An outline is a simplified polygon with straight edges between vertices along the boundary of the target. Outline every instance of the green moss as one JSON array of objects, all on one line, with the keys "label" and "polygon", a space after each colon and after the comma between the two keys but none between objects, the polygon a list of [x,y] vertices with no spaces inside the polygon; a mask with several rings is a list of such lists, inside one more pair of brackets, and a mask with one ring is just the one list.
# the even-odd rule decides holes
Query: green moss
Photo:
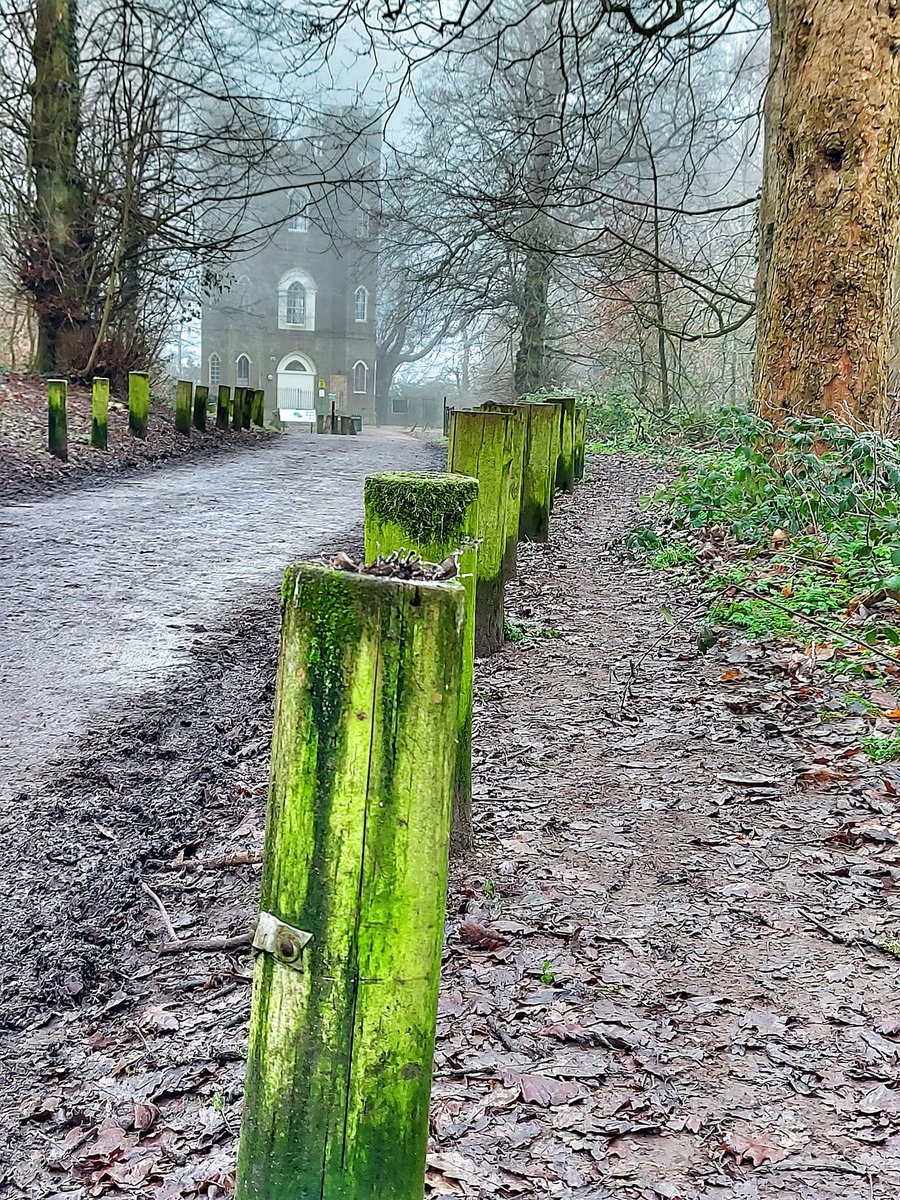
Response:
[{"label": "green moss", "polygon": [[466,535],[466,518],[470,507],[478,498],[478,480],[463,475],[450,473],[423,474],[411,472],[383,473],[370,474],[365,481],[365,505],[381,522],[389,522],[400,527],[409,538],[410,546],[433,542],[463,541]]},{"label": "green moss", "polygon": [[146,436],[149,422],[150,395],[148,374],[144,372],[131,372],[128,377],[129,421],[129,429],[134,436],[142,438]]}]

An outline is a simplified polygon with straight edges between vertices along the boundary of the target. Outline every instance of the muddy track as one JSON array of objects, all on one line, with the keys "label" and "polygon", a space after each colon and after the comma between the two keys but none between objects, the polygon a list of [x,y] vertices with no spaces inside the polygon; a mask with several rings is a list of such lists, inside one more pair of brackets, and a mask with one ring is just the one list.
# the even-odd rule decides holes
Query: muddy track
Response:
[{"label": "muddy track", "polygon": [[[429,1161],[429,1195],[651,1200],[888,1200],[900,1182],[900,1024],[896,961],[852,934],[880,938],[897,926],[887,847],[873,853],[837,836],[849,818],[888,802],[865,766],[823,788],[801,782],[815,750],[821,694],[785,674],[779,647],[756,648],[725,640],[702,655],[696,637],[697,600],[681,582],[625,562],[609,544],[638,517],[638,496],[654,484],[647,466],[625,459],[593,462],[593,481],[559,506],[549,547],[522,547],[520,581],[508,589],[510,611],[534,633],[478,667],[474,759],[477,854],[454,871],[449,899]],[[79,768],[59,773],[40,797],[60,831],[17,839],[17,858],[4,864],[6,888],[29,897],[28,919],[2,947],[7,1024],[3,1048],[0,1194],[35,1197],[134,1194],[154,1200],[229,1194],[239,1122],[249,994],[249,957],[242,950],[164,953],[170,921],[179,938],[227,937],[244,932],[255,909],[259,866],[221,864],[257,856],[262,842],[277,614],[270,593],[196,653],[179,682],[92,733]],[[30,800],[19,808],[24,825],[36,821]]]}]

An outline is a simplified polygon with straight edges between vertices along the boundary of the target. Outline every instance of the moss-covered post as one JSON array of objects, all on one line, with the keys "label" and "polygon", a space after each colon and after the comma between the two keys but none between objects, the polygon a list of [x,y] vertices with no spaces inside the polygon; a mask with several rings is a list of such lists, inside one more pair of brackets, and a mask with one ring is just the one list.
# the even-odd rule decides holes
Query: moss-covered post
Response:
[{"label": "moss-covered post", "polygon": [[551,401],[546,401],[554,410],[554,419],[551,432],[550,461],[549,465],[550,477],[550,513],[554,511],[557,486],[561,438],[560,433],[561,424],[558,405]]},{"label": "moss-covered post", "polygon": [[281,652],[276,693],[270,792],[254,974],[248,1062],[236,1188],[237,1200],[422,1200],[439,974],[446,894],[447,856],[466,594],[458,584],[406,582],[303,565],[288,568],[283,586]]},{"label": "moss-covered post", "polygon": [[175,424],[176,432],[189,438],[191,431],[192,409],[192,395],[193,387],[190,381],[178,380],[176,387]]},{"label": "moss-covered post", "polygon": [[265,393],[264,389],[254,389],[251,409],[251,420],[252,424],[259,428],[265,427]]},{"label": "moss-covered post", "polygon": [[520,532],[523,486],[524,464],[527,442],[528,420],[528,406],[523,404],[502,404],[488,401],[481,405],[484,410],[505,412],[510,418],[507,432],[511,462],[507,478],[509,490],[506,511],[507,531],[503,567],[504,581],[515,578],[517,567],[517,549]]},{"label": "moss-covered post", "polygon": [[574,457],[574,473],[576,482],[580,482],[584,479],[585,463],[586,417],[586,409],[578,407],[575,412],[575,421],[574,430],[575,434]]},{"label": "moss-covered post", "polygon": [[145,372],[130,372],[128,378],[128,394],[129,428],[133,436],[143,439],[147,434],[149,423],[149,375]]},{"label": "moss-covered post", "polygon": [[254,389],[250,388],[246,388],[243,395],[242,418],[242,427],[247,430],[251,429],[254,397]]},{"label": "moss-covered post", "polygon": [[477,478],[479,485],[478,521],[479,544],[476,581],[475,632],[475,654],[487,655],[501,649],[504,639],[503,563],[507,540],[507,504],[510,490],[508,476],[513,462],[508,429],[512,418],[504,412],[459,409],[451,412],[449,430],[448,467],[450,472]]},{"label": "moss-covered post", "polygon": [[108,419],[110,384],[109,379],[104,377],[95,377],[92,382],[92,406],[91,445],[95,450],[106,451],[108,447]]},{"label": "moss-covered post", "polygon": [[441,563],[458,551],[457,576],[466,593],[466,619],[459,701],[459,721],[451,834],[451,853],[458,856],[472,849],[471,742],[474,663],[478,480],[465,476],[447,473],[380,472],[365,477],[365,553],[367,562],[402,549],[415,552],[426,562]]},{"label": "moss-covered post", "polygon": [[221,430],[228,430],[229,426],[229,416],[231,404],[231,398],[230,387],[219,384],[217,394],[216,421],[216,429]]},{"label": "moss-covered post", "polygon": [[64,462],[68,461],[67,428],[67,381],[62,379],[50,379],[48,383],[48,447],[50,454]]},{"label": "moss-covered post", "polygon": [[193,409],[192,420],[194,428],[201,432],[205,432],[207,420],[207,411],[209,394],[209,390],[207,385],[198,384],[194,390]]},{"label": "moss-covered post", "polygon": [[245,388],[236,386],[233,391],[232,420],[231,426],[233,431],[241,430],[243,423],[243,411]]},{"label": "moss-covered post", "polygon": [[521,539],[542,542],[547,541],[549,534],[549,518],[555,481],[555,458],[551,472],[551,457],[554,445],[553,433],[558,424],[556,408],[553,404],[531,403],[527,405],[528,423],[522,486],[521,513],[519,531]]},{"label": "moss-covered post", "polygon": [[553,401],[559,408],[559,449],[556,482],[557,487],[564,492],[573,492],[575,480],[574,463],[574,425],[576,402],[575,397],[554,397]]}]

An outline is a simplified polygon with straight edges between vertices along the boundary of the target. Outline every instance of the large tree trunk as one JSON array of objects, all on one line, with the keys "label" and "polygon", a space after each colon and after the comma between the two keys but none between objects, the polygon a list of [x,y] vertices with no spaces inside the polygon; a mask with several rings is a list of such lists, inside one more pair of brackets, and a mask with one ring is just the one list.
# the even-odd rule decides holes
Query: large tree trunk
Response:
[{"label": "large tree trunk", "polygon": [[[514,370],[514,389],[516,398],[538,392],[547,384],[547,361],[546,334],[549,311],[548,296],[552,258],[551,252],[545,246],[537,245],[526,248],[519,309],[519,335]],[[535,220],[535,225],[543,224],[540,217]]]},{"label": "large tree trunk", "polygon": [[772,19],[772,73],[766,107],[766,150],[761,225],[756,382],[757,405],[763,414],[779,423],[792,414],[834,414],[841,419],[886,426],[889,410],[888,381],[894,331],[894,293],[900,238],[900,8],[888,0],[769,0]]},{"label": "large tree trunk", "polygon": [[30,137],[30,154],[34,193],[34,207],[29,230],[25,233],[22,260],[22,283],[33,299],[38,319],[37,368],[45,373],[66,369],[61,357],[63,338],[86,322],[84,286],[88,240],[83,203],[84,190],[78,168],[78,143],[80,131],[80,91],[77,48],[77,14],[75,0],[36,0],[34,38],[32,48],[34,74]]}]

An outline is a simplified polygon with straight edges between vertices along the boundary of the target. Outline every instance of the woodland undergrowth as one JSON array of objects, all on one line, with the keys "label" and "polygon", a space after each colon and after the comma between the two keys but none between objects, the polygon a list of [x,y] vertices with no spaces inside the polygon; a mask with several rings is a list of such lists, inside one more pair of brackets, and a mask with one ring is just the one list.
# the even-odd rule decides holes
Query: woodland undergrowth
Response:
[{"label": "woodland undergrowth", "polygon": [[[860,695],[852,681],[865,682],[883,690],[900,682],[900,455],[900,443],[869,430],[857,430],[829,419],[797,418],[781,429],[745,411],[722,411],[713,448],[680,454],[680,472],[672,484],[647,500],[648,518],[623,539],[627,552],[658,570],[679,571],[700,590],[704,608],[697,636],[703,649],[722,638],[738,636],[761,641],[781,640],[800,648],[813,666],[847,687],[839,708],[859,712]],[[876,721],[861,748],[878,761],[900,756],[900,737],[889,723],[900,720],[900,711],[862,699]]]}]

